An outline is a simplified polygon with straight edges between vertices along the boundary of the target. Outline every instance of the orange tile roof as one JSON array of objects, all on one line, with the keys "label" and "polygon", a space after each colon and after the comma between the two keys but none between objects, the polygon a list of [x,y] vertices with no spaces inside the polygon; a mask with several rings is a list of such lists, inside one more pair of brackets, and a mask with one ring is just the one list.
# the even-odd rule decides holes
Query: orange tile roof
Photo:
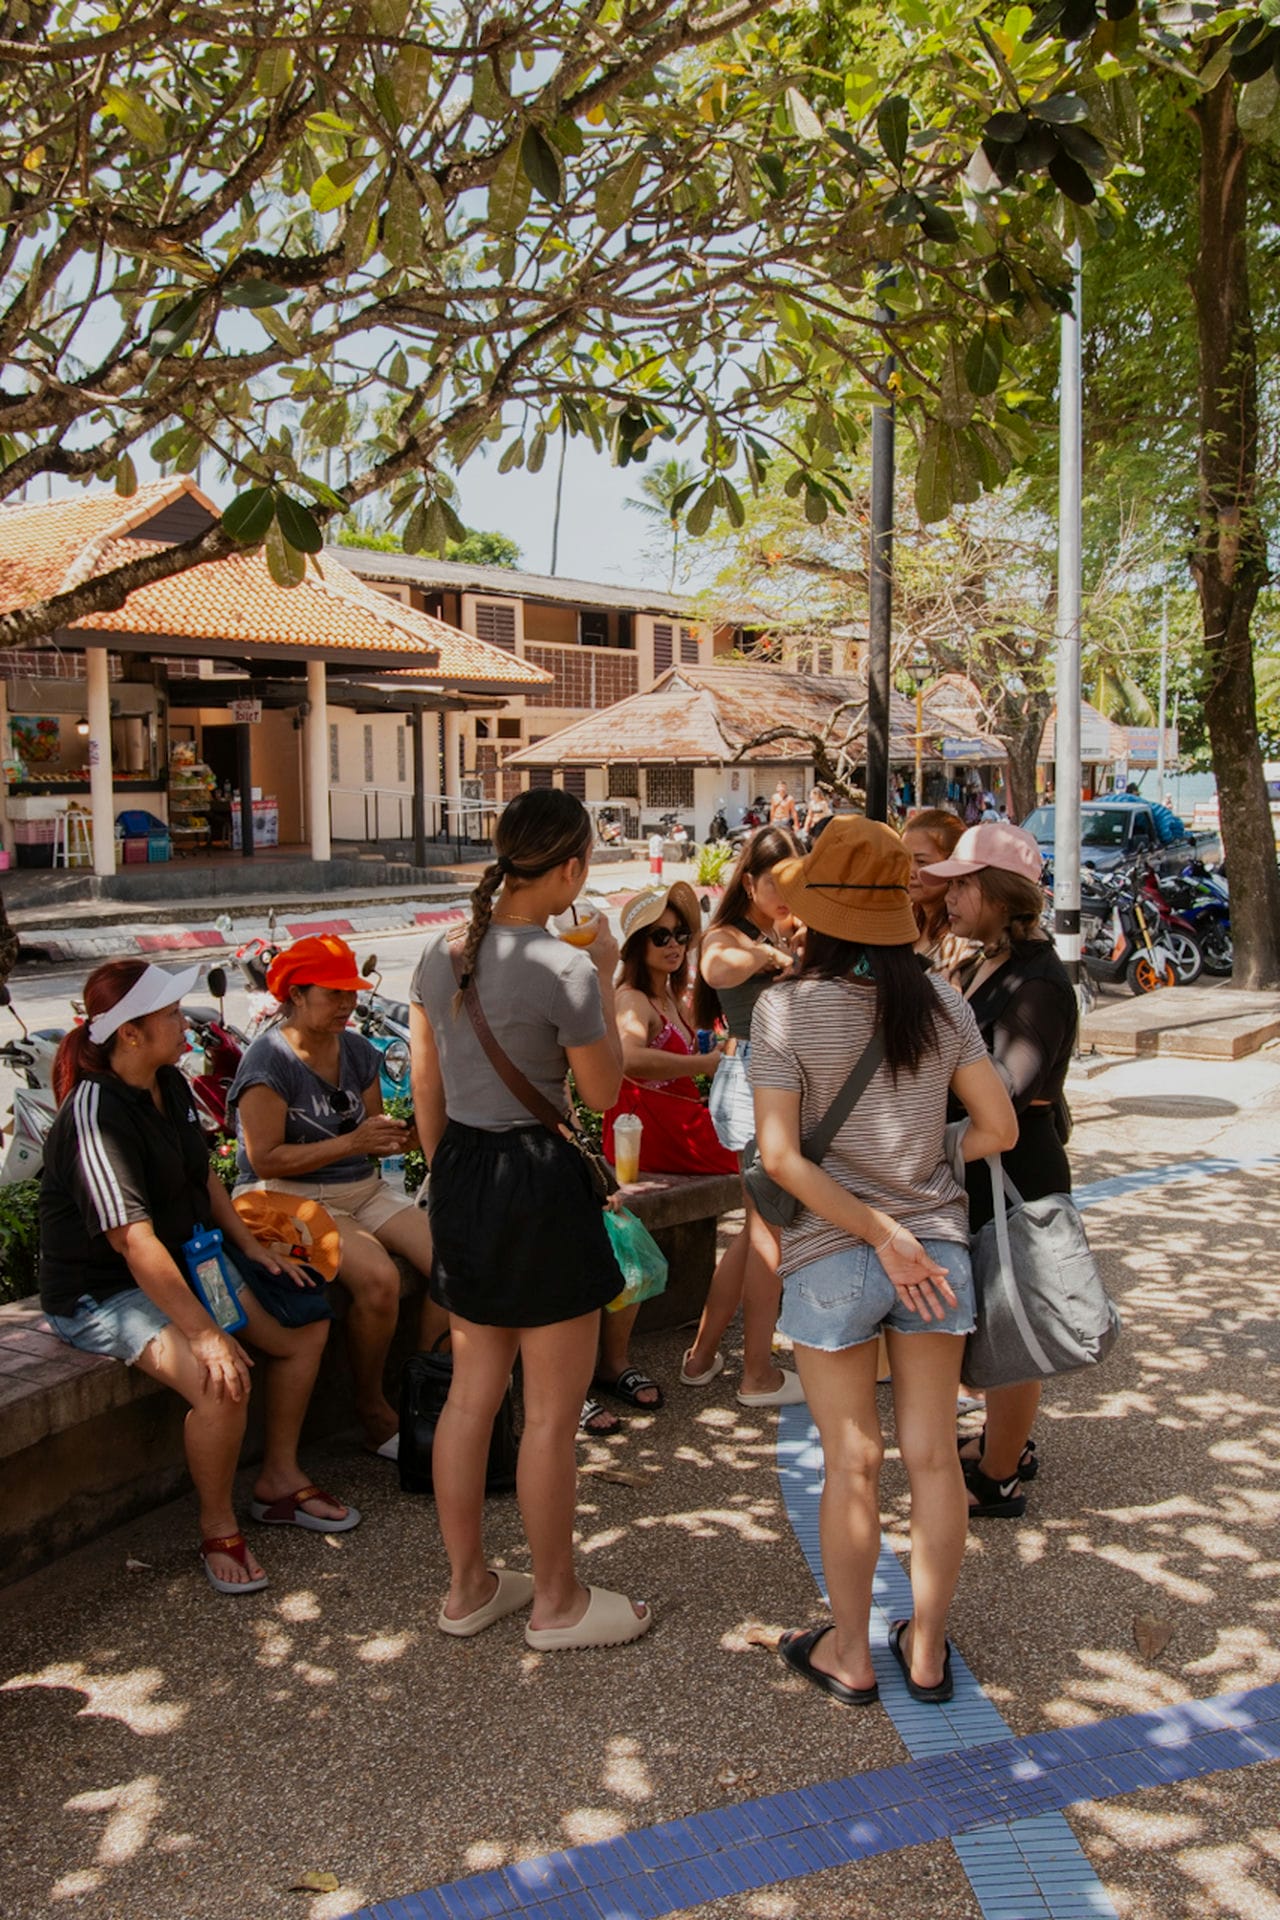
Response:
[{"label": "orange tile roof", "polygon": [[[155,636],[160,643],[197,642],[215,657],[231,652],[297,650],[355,664],[363,658],[379,665],[413,662],[414,678],[436,684],[514,690],[548,683],[552,676],[502,650],[378,592],[325,554],[309,565],[303,583],[289,590],[275,585],[260,549],[209,562],[135,590],[121,609],[89,615],[73,630]],[[0,509],[0,607],[22,606],[165,546],[131,533],[185,494],[216,516],[217,509],[189,480],[182,478],[143,487],[129,501],[106,493]]]}]

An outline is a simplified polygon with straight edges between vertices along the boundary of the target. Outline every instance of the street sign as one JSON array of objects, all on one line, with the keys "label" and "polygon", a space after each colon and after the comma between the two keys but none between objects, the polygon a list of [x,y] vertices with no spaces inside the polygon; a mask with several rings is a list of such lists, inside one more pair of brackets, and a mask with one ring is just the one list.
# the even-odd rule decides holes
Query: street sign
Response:
[{"label": "street sign", "polygon": [[969,761],[984,762],[990,757],[989,750],[983,741],[977,739],[949,738],[942,739],[942,753],[945,761]]},{"label": "street sign", "polygon": [[[1157,728],[1129,727],[1125,729],[1128,741],[1128,757],[1131,763],[1154,766],[1158,762],[1160,734]],[[1178,737],[1176,729],[1166,728],[1165,733],[1165,763],[1176,762],[1178,755]]]},{"label": "street sign", "polygon": [[245,698],[233,700],[230,705],[233,724],[258,724],[262,719],[262,703],[260,699]]}]

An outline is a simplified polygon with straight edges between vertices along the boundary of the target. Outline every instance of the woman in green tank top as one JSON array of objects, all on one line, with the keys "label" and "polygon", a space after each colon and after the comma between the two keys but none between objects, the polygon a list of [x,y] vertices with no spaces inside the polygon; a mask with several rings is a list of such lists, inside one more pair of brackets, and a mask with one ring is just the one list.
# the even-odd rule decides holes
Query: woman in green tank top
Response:
[{"label": "woman in green tank top", "polygon": [[[726,1026],[729,1036],[708,1107],[721,1143],[742,1158],[755,1132],[748,1064],[751,1015],[760,994],[793,967],[789,931],[795,925],[771,878],[773,867],[802,853],[795,835],[784,827],[759,829],[746,843],[702,941],[694,993],[694,1016],[698,1027]],[[746,1407],[784,1405],[804,1398],[796,1373],[777,1366],[771,1346],[781,1299],[777,1234],[753,1208],[744,1190],[745,1226],[727,1250],[713,1277],[693,1346],[685,1354],[680,1376],[683,1385],[706,1385],[723,1369],[720,1341],[740,1304],[743,1311],[743,1365],[737,1400]]]}]

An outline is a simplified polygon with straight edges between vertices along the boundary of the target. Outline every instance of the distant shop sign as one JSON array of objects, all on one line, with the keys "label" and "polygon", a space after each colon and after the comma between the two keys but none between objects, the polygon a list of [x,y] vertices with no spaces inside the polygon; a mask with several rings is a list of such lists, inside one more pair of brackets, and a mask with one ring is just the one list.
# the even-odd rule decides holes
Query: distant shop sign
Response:
[{"label": "distant shop sign", "polygon": [[239,725],[260,723],[262,715],[262,703],[260,699],[246,699],[235,699],[231,703],[231,712],[233,724]]},{"label": "distant shop sign", "polygon": [[[1153,765],[1159,761],[1159,728],[1128,727],[1126,731],[1128,742],[1128,758],[1131,763]],[[1178,729],[1165,729],[1165,763],[1174,763],[1178,756]]]},{"label": "distant shop sign", "polygon": [[942,741],[942,753],[945,761],[961,761],[984,762],[989,756],[986,743],[979,739],[968,739],[960,737],[944,737]]}]

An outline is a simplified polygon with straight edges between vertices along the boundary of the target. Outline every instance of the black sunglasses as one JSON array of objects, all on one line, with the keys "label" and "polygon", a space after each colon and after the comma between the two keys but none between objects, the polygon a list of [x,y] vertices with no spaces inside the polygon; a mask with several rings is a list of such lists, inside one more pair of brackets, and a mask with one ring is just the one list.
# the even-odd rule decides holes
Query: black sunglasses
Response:
[{"label": "black sunglasses", "polygon": [[648,929],[648,937],[651,943],[660,948],[664,948],[673,940],[686,948],[690,942],[691,935],[688,929],[683,926],[673,929],[658,926]]}]

